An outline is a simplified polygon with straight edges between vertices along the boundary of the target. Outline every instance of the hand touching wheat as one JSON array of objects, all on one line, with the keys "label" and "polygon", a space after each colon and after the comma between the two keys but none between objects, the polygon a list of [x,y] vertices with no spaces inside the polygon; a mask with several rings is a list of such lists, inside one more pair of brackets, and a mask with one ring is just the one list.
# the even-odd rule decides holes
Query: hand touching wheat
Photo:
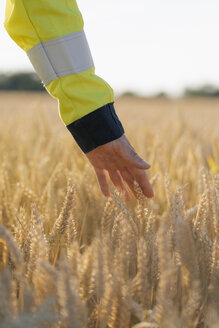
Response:
[{"label": "hand touching wheat", "polygon": [[124,183],[124,181],[137,199],[137,196],[134,189],[134,181],[136,180],[141,188],[144,195],[149,198],[153,197],[154,195],[152,187],[148,179],[148,177],[145,171],[150,168],[150,164],[146,162],[136,153],[134,149],[129,142],[125,135],[115,140],[98,147],[95,149],[87,153],[86,155],[88,159],[93,166],[102,192],[107,197],[111,196],[110,195],[109,187],[107,179],[107,172],[112,182],[119,192],[120,191],[124,190],[126,195],[126,200],[130,200],[131,198],[130,194],[127,188]]}]

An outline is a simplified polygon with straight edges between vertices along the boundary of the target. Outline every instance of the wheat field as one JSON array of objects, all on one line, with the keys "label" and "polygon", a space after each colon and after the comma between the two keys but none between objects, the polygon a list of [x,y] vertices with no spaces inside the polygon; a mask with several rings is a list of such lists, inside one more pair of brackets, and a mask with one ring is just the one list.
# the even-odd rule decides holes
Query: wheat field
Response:
[{"label": "wheat field", "polygon": [[157,99],[140,99],[129,97],[116,99],[115,106],[130,141],[140,155],[151,164],[151,169],[147,171],[155,193],[154,199],[145,199],[136,184],[137,199],[125,203],[123,193],[118,193],[111,184],[111,198],[106,198],[101,194],[93,169],[77,146],[59,118],[56,102],[46,94],[0,93],[0,328],[34,327],[75,328],[193,328],[219,328],[219,134],[219,99],[183,99],[179,100]]}]

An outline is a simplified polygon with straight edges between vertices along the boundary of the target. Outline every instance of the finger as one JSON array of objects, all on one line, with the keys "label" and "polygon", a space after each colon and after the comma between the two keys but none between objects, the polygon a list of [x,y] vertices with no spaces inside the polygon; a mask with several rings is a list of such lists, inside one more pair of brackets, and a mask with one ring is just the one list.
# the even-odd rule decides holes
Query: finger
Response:
[{"label": "finger", "polygon": [[120,175],[118,170],[108,170],[109,175],[112,182],[119,192],[121,192],[123,189],[125,192],[126,200],[131,200],[131,197],[127,189],[122,180],[122,179],[121,175]]},{"label": "finger", "polygon": [[120,176],[116,170],[108,170],[109,175],[111,180],[113,184],[120,193],[121,191],[126,189],[124,185]]},{"label": "finger", "polygon": [[127,169],[127,168],[122,169],[124,170],[120,170],[120,173],[123,179],[127,184],[129,188],[137,200],[137,195],[134,189],[134,178],[131,174]]},{"label": "finger", "polygon": [[130,167],[135,167],[141,169],[149,169],[151,167],[150,164],[143,160],[136,152],[129,142],[128,141],[129,146],[124,149],[126,149],[126,153],[124,158],[126,162],[126,166]]},{"label": "finger", "polygon": [[106,176],[106,174],[105,170],[97,168],[94,168],[96,173],[96,174],[99,184],[101,190],[104,195],[104,196],[109,197],[110,195],[109,187],[108,184]]},{"label": "finger", "polygon": [[149,181],[147,174],[144,170],[140,169],[132,169],[128,168],[128,171],[133,175],[135,179],[138,183],[143,193],[146,197],[151,198],[155,195],[154,194],[152,186]]}]

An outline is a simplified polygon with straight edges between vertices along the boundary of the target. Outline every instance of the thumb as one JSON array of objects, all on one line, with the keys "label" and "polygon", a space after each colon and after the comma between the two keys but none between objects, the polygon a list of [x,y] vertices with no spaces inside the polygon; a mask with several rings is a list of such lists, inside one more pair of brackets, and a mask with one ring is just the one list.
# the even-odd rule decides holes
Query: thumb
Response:
[{"label": "thumb", "polygon": [[133,150],[129,153],[129,154],[126,159],[130,166],[131,166],[141,169],[148,169],[152,166],[150,164],[145,161]]}]

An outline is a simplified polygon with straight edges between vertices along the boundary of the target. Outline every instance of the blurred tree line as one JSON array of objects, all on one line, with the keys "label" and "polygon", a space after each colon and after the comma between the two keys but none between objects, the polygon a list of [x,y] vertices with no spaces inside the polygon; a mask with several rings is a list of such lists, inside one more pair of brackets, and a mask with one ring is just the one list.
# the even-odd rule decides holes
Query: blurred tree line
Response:
[{"label": "blurred tree line", "polygon": [[[197,88],[185,88],[180,97],[219,97],[219,87],[216,87],[212,85],[207,84]],[[161,91],[155,94],[146,97],[149,98],[169,98],[169,95],[166,93]],[[135,92],[131,91],[126,91],[120,96],[125,97],[139,97]]]},{"label": "blurred tree line", "polygon": [[[0,74],[0,90],[29,91],[46,91],[42,83],[36,73],[17,72],[19,73],[12,73]],[[182,94],[183,97],[219,97],[219,88],[209,84],[207,84],[197,88],[186,88]],[[168,94],[162,91],[158,93],[148,97],[155,98],[168,98]],[[127,91],[120,96],[138,97],[138,95],[131,91]]]},{"label": "blurred tree line", "polygon": [[44,88],[42,83],[36,73],[24,73],[19,72],[19,73],[0,74],[0,90],[4,90],[23,91],[45,91],[45,88]]},{"label": "blurred tree line", "polygon": [[202,96],[209,97],[219,97],[219,88],[218,88],[214,86],[209,84],[210,85],[205,85],[199,88],[186,88],[184,91],[184,96],[187,97],[198,97]]}]

